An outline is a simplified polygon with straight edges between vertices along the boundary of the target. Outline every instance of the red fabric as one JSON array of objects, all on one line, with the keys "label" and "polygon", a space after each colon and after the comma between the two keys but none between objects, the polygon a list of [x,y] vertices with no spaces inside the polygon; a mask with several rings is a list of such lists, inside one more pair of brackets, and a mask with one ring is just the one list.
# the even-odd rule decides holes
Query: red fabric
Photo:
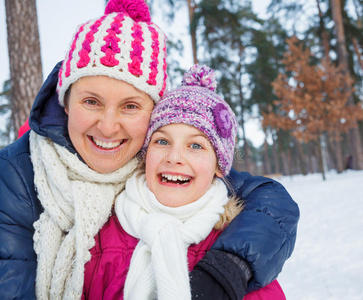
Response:
[{"label": "red fabric", "polygon": [[28,120],[28,118],[23,125],[19,128],[18,133],[18,138],[19,138],[29,130],[30,130],[30,128]]},{"label": "red fabric", "polygon": [[[134,249],[139,241],[125,232],[121,226],[116,216],[112,215],[108,221],[95,237],[95,245],[90,251],[92,256],[90,261],[85,266],[85,270],[84,285],[82,299],[106,299],[123,299],[123,289],[131,259]],[[213,230],[205,240],[196,245],[191,245],[188,249],[188,258],[189,270],[192,270],[198,261],[203,258],[205,254],[211,247],[221,232]],[[275,281],[258,291],[246,295],[243,300],[284,300],[286,299],[280,285]]]},{"label": "red fabric", "polygon": [[273,282],[261,289],[257,291],[248,294],[242,299],[245,300],[286,300],[286,297],[282,289],[277,280],[274,280]]}]

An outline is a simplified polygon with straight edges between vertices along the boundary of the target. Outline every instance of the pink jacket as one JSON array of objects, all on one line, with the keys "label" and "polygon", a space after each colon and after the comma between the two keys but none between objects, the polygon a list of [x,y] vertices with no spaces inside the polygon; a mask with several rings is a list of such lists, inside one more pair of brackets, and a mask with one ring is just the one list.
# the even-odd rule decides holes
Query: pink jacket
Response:
[{"label": "pink jacket", "polygon": [[[134,249],[139,241],[125,232],[121,226],[116,216],[112,215],[108,221],[95,237],[95,245],[90,251],[92,256],[90,261],[85,266],[85,273],[82,299],[108,299],[123,299],[123,290],[129,265]],[[221,232],[213,230],[207,238],[199,244],[190,246],[188,250],[188,256],[189,270],[192,270],[196,264],[205,254],[210,248]],[[246,295],[242,300],[286,300],[285,296],[278,282],[276,280],[267,286],[257,291]]]}]

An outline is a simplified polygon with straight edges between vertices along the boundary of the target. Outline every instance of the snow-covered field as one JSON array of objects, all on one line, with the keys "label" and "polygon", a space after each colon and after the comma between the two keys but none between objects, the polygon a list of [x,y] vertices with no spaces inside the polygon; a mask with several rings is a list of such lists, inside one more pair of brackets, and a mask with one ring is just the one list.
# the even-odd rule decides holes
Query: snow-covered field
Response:
[{"label": "snow-covered field", "polygon": [[278,279],[285,293],[288,300],[333,300],[338,299],[363,300],[363,171],[349,171],[342,174],[328,173],[326,182],[322,181],[321,173],[304,176],[283,177],[278,179],[287,189],[299,206],[301,215],[295,249],[291,257],[286,263]]}]

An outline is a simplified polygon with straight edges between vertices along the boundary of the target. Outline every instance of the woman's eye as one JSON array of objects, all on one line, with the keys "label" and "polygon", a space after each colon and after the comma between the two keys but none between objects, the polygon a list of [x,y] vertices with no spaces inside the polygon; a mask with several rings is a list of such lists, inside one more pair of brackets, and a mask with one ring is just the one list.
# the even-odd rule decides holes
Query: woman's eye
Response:
[{"label": "woman's eye", "polygon": [[163,139],[160,139],[156,141],[157,144],[162,145],[168,145],[168,142],[167,141]]},{"label": "woman's eye", "polygon": [[91,106],[96,105],[97,105],[97,101],[92,99],[86,99],[85,102],[86,103],[89,105],[93,105]]},{"label": "woman's eye", "polygon": [[203,147],[201,145],[197,143],[193,143],[193,145],[192,143],[190,147],[193,149],[202,149]]},{"label": "woman's eye", "polygon": [[133,104],[128,104],[127,106],[126,104],[126,109],[133,110],[137,108],[137,106]]}]

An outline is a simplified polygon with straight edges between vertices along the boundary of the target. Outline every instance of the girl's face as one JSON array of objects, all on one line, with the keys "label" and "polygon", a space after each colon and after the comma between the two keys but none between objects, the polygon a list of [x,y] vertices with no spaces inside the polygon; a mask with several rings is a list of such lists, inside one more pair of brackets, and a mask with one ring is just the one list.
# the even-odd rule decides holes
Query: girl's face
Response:
[{"label": "girl's face", "polygon": [[215,175],[221,177],[222,175],[217,166],[217,159],[213,148],[204,133],[194,127],[183,124],[170,124],[159,129],[153,133],[147,152],[145,173],[148,187],[155,195],[159,202],[166,206],[177,207],[185,205],[195,201],[201,197],[209,188]]},{"label": "girl's face", "polygon": [[146,134],[152,110],[154,105],[152,99],[145,93],[137,89],[133,86],[123,81],[105,76],[88,76],[80,79],[72,85],[68,102],[65,110],[68,115],[68,130],[70,138],[74,146],[78,153],[90,168],[100,173],[109,173],[114,171],[125,165],[141,149]]}]

